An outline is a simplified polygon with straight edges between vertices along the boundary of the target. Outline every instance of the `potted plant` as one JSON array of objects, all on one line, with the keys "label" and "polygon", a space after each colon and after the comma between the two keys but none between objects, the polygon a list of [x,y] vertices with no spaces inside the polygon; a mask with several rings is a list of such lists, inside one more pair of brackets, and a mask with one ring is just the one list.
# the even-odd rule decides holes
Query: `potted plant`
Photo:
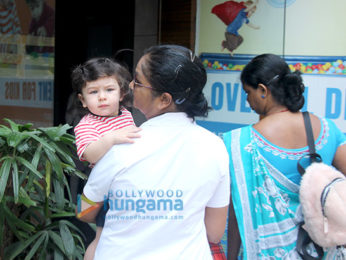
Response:
[{"label": "potted plant", "polygon": [[0,259],[8,260],[15,259],[48,259],[52,257],[56,259],[83,259],[83,254],[85,250],[81,231],[68,220],[75,215],[75,206],[72,199],[68,181],[68,176],[78,176],[83,179],[87,177],[76,168],[73,158],[74,136],[66,132],[71,128],[68,124],[55,127],[39,128],[33,128],[31,124],[22,125],[5,118],[7,125],[0,125]]}]

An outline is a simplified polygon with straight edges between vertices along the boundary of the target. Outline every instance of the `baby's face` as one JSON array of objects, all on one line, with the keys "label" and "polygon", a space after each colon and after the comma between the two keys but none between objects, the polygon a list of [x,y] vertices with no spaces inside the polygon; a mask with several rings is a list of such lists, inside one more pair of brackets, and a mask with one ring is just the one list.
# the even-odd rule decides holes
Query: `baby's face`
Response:
[{"label": "baby's face", "polygon": [[102,77],[94,81],[87,82],[85,87],[82,89],[82,93],[79,94],[79,98],[82,103],[83,107],[87,108],[90,112],[96,115],[101,116],[117,116],[119,112],[119,104],[122,98],[120,87],[115,77],[107,76],[106,77]]}]

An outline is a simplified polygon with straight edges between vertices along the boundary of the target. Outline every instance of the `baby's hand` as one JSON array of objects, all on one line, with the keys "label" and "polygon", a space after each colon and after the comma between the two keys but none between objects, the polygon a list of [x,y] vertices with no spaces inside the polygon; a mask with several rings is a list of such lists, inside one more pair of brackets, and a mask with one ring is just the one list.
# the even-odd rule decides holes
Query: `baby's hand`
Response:
[{"label": "baby's hand", "polygon": [[141,131],[141,129],[135,126],[129,126],[127,127],[121,128],[121,129],[110,132],[108,135],[110,135],[112,140],[113,140],[113,144],[132,143],[134,143],[134,138],[139,138],[140,136],[141,135],[137,132]]}]

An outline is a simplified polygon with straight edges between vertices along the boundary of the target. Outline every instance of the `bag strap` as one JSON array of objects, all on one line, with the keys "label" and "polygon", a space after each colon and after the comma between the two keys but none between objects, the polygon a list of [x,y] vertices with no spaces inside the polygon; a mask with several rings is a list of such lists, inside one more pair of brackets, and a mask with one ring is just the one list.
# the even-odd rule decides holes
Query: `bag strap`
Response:
[{"label": "bag strap", "polygon": [[[319,260],[323,258],[324,254],[323,248],[316,244],[309,236],[307,232],[302,226],[305,223],[301,223],[299,227],[296,246],[298,254],[305,260]],[[316,251],[317,255],[315,256],[311,255],[308,251],[308,246],[311,242],[312,244],[312,245]]]},{"label": "bag strap", "polygon": [[322,162],[322,159],[320,155],[316,153],[312,127],[309,113],[306,111],[302,112],[303,116],[305,128],[309,150],[309,154],[299,159],[297,165],[298,171],[302,176],[305,172],[305,168],[301,165],[300,160],[304,158],[305,157],[309,157],[310,161],[310,164],[314,162]]},{"label": "bag strap", "polygon": [[[306,230],[303,228],[304,222],[302,222],[299,227],[297,241],[296,245],[298,254],[305,260],[313,260],[322,259],[324,254],[323,249],[310,238]],[[305,128],[309,150],[308,156],[310,160],[310,164],[314,162],[322,162],[322,159],[320,155],[316,153],[312,127],[311,124],[310,114],[306,111],[302,113],[304,121]],[[302,175],[306,172],[305,171],[304,167],[300,164],[300,160],[307,156],[305,156],[299,159],[297,165],[299,173]],[[309,253],[307,248],[310,243],[315,250],[318,256],[313,256]]]},{"label": "bag strap", "polygon": [[315,146],[313,134],[313,130],[312,129],[310,117],[308,112],[306,111],[302,113],[303,115],[304,122],[307,139],[307,141],[309,148],[309,152],[310,154],[314,154],[316,150],[315,151]]}]

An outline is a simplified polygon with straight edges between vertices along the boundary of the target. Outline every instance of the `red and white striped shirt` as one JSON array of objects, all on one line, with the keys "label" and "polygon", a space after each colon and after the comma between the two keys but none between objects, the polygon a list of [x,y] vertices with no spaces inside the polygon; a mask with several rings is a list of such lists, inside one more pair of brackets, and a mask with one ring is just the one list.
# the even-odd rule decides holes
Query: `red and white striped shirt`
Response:
[{"label": "red and white striped shirt", "polygon": [[114,117],[107,117],[97,116],[90,113],[83,117],[78,124],[74,129],[76,140],[77,152],[78,156],[81,161],[87,161],[83,158],[83,154],[87,146],[92,142],[97,141],[101,137],[107,133],[111,131],[123,128],[128,126],[135,125],[133,119],[132,115],[129,111],[124,108],[121,108],[121,115]]}]

